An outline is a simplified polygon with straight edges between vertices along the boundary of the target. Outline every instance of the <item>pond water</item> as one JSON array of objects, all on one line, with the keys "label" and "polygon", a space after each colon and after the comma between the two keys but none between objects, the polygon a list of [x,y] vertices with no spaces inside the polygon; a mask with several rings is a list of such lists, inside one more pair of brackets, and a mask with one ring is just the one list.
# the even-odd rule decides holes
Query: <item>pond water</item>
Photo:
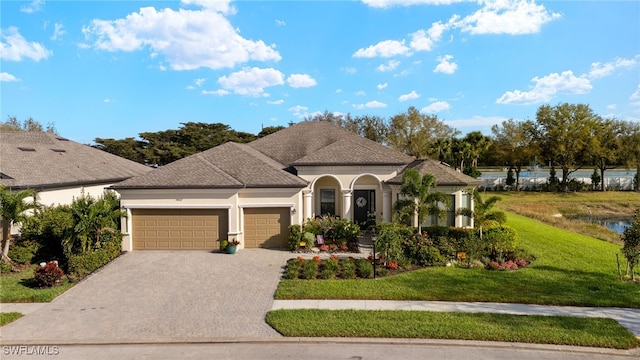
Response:
[{"label": "pond water", "polygon": [[624,217],[620,218],[608,218],[586,217],[575,218],[580,221],[594,223],[602,225],[620,234],[624,232],[625,229],[631,225],[632,219]]}]

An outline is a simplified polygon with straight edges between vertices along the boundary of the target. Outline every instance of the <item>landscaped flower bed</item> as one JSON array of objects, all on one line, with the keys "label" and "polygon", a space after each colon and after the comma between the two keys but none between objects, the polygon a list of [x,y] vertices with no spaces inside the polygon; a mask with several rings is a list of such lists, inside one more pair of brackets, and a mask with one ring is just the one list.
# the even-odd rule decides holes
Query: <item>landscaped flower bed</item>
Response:
[{"label": "landscaped flower bed", "polygon": [[322,259],[318,256],[315,256],[311,259],[306,259],[302,257],[298,257],[294,259],[290,259],[287,263],[284,276],[287,279],[303,279],[307,280],[316,279],[342,279],[373,278],[373,266],[370,260],[365,258],[356,259],[352,257],[340,258],[336,256],[332,256],[327,259]]}]

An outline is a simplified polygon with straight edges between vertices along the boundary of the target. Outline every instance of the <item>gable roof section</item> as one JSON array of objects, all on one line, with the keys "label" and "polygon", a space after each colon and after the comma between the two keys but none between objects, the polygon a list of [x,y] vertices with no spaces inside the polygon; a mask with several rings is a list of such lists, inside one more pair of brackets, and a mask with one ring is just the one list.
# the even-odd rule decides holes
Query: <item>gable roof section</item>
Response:
[{"label": "gable roof section", "polygon": [[326,122],[301,122],[252,142],[247,145],[286,166],[305,165],[401,165],[410,163],[414,158]]},{"label": "gable roof section", "polygon": [[100,150],[67,139],[50,133],[15,131],[1,131],[0,136],[0,185],[15,188],[46,188],[67,186],[115,183],[139,175],[147,173],[153,169],[146,166]]},{"label": "gable roof section", "polygon": [[402,184],[402,178],[404,171],[411,168],[417,170],[420,175],[423,175],[427,173],[431,174],[436,178],[437,186],[477,186],[481,184],[481,181],[460,172],[447,165],[443,164],[436,160],[430,159],[418,159],[406,166],[400,174],[386,181],[387,184],[400,185]]},{"label": "gable roof section", "polygon": [[254,188],[280,188],[284,187],[301,188],[306,186],[307,182],[296,176],[283,170],[284,166],[244,144],[229,142],[224,144],[184,158],[163,166],[148,174],[132,178],[112,187],[116,189],[149,188]]}]

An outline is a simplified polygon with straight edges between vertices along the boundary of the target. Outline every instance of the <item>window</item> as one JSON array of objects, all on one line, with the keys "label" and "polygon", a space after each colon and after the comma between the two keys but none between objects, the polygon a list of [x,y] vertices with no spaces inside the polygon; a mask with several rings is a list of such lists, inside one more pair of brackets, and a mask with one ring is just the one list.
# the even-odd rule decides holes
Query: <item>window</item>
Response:
[{"label": "window", "polygon": [[[471,208],[471,194],[467,193],[463,193],[462,196],[462,208],[472,209]],[[463,221],[462,219],[463,226],[470,227],[471,225],[471,217],[467,216],[463,216]]]},{"label": "window", "polygon": [[326,215],[335,216],[335,189],[321,189],[320,194],[320,215]]}]

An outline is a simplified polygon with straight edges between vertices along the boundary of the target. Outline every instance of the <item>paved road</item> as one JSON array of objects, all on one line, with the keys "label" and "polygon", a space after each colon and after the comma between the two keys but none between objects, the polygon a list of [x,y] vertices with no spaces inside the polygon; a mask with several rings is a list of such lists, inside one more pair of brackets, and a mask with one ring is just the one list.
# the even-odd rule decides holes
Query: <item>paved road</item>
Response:
[{"label": "paved road", "polygon": [[4,342],[71,344],[71,343],[135,341],[175,341],[217,338],[258,338],[281,337],[278,333],[265,323],[264,316],[270,309],[283,266],[291,254],[287,252],[258,249],[246,249],[234,255],[194,251],[139,251],[125,254],[81,282],[62,295],[17,321],[0,328],[0,340]]},{"label": "paved road", "polygon": [[[2,354],[2,359],[76,359],[80,360],[143,359],[200,359],[273,360],[288,359],[329,360],[334,359],[347,360],[432,359],[467,360],[471,359],[516,360],[634,360],[640,358],[640,351],[635,350],[628,351],[577,347],[504,343],[447,341],[443,340],[334,339],[294,339],[283,341],[274,339],[267,342],[255,342],[170,344],[89,345],[66,345],[44,348],[22,348],[22,355],[19,348],[7,348],[6,351],[16,351],[13,355]],[[48,351],[50,355],[25,355],[38,351]]]}]

